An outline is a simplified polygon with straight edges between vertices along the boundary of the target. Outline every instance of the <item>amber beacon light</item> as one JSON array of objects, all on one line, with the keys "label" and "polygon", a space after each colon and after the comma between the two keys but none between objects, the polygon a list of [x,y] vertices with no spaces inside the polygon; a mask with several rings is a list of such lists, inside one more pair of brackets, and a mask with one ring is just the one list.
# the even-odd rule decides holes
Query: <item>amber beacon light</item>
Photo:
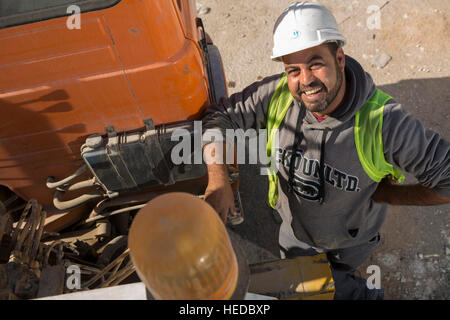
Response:
[{"label": "amber beacon light", "polygon": [[155,198],[139,211],[132,224],[129,234],[129,240],[130,254],[138,275],[155,299],[204,299],[217,300],[234,299],[237,290],[240,265],[225,227],[218,215],[209,204],[195,196],[187,193],[168,193]]}]

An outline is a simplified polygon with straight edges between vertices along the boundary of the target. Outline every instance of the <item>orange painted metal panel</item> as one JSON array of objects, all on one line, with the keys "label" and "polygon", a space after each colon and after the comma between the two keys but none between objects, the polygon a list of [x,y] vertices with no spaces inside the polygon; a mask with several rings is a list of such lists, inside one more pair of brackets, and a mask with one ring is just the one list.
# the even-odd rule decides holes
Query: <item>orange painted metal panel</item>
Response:
[{"label": "orange painted metal panel", "polygon": [[81,14],[81,30],[69,30],[66,26],[66,17],[58,18],[0,30],[0,181],[26,200],[35,198],[44,205],[50,205],[53,191],[46,189],[45,183],[47,176],[54,176],[59,179],[71,174],[81,165],[80,148],[87,136],[93,133],[104,133],[104,126],[114,126],[117,131],[130,130],[143,127],[143,119],[151,118],[158,124],[198,118],[203,109],[208,105],[208,85],[196,31],[193,2],[186,0],[180,1],[182,9],[179,13],[177,0],[125,0],[110,8]]}]

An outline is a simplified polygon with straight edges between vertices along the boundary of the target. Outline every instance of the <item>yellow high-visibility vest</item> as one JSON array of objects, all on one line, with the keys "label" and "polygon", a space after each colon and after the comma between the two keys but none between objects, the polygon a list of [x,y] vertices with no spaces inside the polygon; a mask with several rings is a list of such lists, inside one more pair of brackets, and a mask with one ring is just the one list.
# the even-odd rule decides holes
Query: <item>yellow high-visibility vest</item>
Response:
[{"label": "yellow high-visibility vest", "polygon": [[[391,175],[397,182],[403,182],[405,177],[400,170],[394,167],[385,160],[383,149],[382,130],[384,105],[393,98],[377,88],[373,95],[355,115],[355,123],[354,128],[355,144],[360,162],[365,171],[370,178],[376,182],[380,182],[385,176]],[[270,160],[274,161],[274,154],[273,146],[276,133],[287,112],[293,101],[293,97],[289,90],[286,73],[284,74],[278,84],[269,104],[267,122],[267,146],[266,153]],[[268,177],[269,181],[268,202],[273,209],[278,199],[278,191],[277,187],[278,181],[277,173],[270,169],[270,165]]]}]

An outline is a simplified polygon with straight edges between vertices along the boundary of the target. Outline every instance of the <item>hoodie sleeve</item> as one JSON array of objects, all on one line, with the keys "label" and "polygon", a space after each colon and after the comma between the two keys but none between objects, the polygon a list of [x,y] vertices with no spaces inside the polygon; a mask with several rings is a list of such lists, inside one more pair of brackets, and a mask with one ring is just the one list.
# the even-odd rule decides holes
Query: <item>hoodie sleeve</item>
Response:
[{"label": "hoodie sleeve", "polygon": [[241,91],[234,94],[227,98],[221,98],[217,104],[210,105],[205,112],[202,119],[203,139],[203,145],[210,142],[209,134],[207,138],[205,132],[219,132],[225,137],[225,129],[241,129],[245,130],[252,129],[258,130],[266,127],[267,112],[271,98],[282,75],[278,74],[264,79],[258,82],[253,83]]},{"label": "hoodie sleeve", "polygon": [[421,185],[432,189],[441,196],[450,197],[450,142],[441,138],[439,134],[430,130],[426,130],[420,122],[402,109],[401,105],[392,101],[385,106],[382,131],[384,152],[387,161],[401,169],[403,172],[407,172],[415,176]]}]

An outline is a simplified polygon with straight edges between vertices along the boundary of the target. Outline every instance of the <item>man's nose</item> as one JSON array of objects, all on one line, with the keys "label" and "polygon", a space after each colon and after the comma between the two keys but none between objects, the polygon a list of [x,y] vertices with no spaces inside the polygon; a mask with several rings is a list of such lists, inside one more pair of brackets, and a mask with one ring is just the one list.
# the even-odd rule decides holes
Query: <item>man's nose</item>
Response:
[{"label": "man's nose", "polygon": [[315,80],[315,78],[311,70],[305,69],[301,71],[300,78],[301,85],[306,87],[313,83]]}]

